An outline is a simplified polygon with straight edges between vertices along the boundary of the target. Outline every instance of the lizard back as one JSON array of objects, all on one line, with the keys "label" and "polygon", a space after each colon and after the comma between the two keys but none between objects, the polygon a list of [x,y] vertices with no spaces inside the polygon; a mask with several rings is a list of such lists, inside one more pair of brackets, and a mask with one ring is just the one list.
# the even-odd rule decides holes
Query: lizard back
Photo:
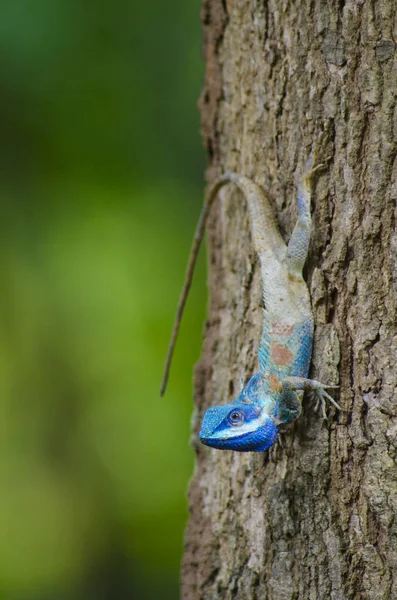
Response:
[{"label": "lizard back", "polygon": [[310,365],[313,331],[314,327],[309,294],[306,283],[300,273],[292,272],[289,266],[287,256],[287,249],[284,248],[278,252],[270,251],[260,253],[263,286],[264,310],[264,318],[262,335],[258,351],[261,372],[269,381],[270,387],[277,387],[285,377],[291,376],[307,377]]}]

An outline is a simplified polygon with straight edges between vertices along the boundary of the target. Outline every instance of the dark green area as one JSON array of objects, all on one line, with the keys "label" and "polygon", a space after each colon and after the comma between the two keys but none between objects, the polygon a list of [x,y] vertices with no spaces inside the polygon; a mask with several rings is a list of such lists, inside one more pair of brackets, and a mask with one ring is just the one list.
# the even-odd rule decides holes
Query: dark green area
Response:
[{"label": "dark green area", "polygon": [[0,161],[0,477],[0,599],[10,600],[178,599],[178,573],[186,514],[186,489],[193,465],[193,453],[189,448],[192,366],[198,356],[205,308],[204,267],[202,258],[177,349],[168,395],[162,400],[158,395],[164,358],[193,231],[202,200],[203,155],[199,138],[199,118],[196,106],[202,79],[199,3],[182,1],[139,3],[129,0],[3,0],[0,9],[1,134]]}]

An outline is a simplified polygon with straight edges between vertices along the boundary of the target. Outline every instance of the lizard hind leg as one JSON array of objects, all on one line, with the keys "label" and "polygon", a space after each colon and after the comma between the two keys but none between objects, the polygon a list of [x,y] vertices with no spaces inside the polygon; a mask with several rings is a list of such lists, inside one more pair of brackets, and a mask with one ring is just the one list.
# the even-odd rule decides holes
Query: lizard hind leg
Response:
[{"label": "lizard hind leg", "polygon": [[298,218],[290,239],[287,252],[287,262],[291,270],[301,273],[307,256],[309,246],[311,229],[311,200],[312,180],[315,173],[324,169],[331,157],[320,163],[317,160],[316,152],[312,152],[307,160],[299,183],[297,187],[297,200]]},{"label": "lizard hind leg", "polygon": [[290,239],[287,252],[287,262],[291,270],[301,273],[307,256],[309,246],[311,229],[311,185],[312,175],[314,171],[313,166],[314,158],[312,153],[306,162],[301,179],[297,186],[297,200],[298,218]]}]

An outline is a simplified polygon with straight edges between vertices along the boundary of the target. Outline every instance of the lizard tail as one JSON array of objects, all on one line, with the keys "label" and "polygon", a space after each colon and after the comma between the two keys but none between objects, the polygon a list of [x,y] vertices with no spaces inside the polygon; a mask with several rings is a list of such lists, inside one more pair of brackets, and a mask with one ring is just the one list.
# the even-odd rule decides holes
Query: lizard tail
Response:
[{"label": "lizard tail", "polygon": [[191,249],[183,287],[180,295],[172,332],[168,348],[160,391],[160,396],[164,395],[167,385],[174,351],[184,310],[192,282],[195,268],[201,243],[203,238],[207,222],[211,207],[220,189],[230,181],[230,177],[223,175],[211,186],[205,200],[196,229]]}]

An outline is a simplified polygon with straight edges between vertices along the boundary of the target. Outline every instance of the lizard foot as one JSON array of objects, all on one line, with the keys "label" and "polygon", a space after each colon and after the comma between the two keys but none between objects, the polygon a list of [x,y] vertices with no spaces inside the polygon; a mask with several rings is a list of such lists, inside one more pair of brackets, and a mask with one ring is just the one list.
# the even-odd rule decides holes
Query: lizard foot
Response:
[{"label": "lizard foot", "polygon": [[310,380],[310,385],[309,389],[313,392],[316,400],[316,410],[321,407],[323,418],[327,420],[327,412],[326,407],[327,405],[326,400],[332,404],[336,408],[341,411],[342,410],[338,403],[326,392],[326,389],[338,389],[340,386],[331,386],[322,384],[314,380]]}]

